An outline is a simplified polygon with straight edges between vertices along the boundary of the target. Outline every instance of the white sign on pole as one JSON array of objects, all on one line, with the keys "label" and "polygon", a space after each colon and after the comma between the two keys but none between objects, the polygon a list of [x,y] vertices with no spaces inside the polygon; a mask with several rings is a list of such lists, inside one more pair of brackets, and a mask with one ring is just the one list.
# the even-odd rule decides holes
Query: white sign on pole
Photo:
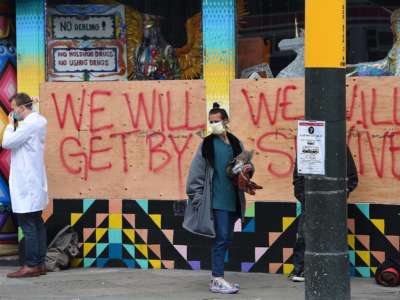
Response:
[{"label": "white sign on pole", "polygon": [[310,121],[298,120],[297,143],[297,169],[299,174],[318,175],[325,175],[325,121]]}]

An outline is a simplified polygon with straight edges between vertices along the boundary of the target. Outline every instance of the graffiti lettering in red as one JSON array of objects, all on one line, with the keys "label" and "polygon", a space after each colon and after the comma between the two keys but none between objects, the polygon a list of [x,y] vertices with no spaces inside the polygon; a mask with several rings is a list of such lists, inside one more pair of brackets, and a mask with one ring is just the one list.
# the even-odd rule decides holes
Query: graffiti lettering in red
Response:
[{"label": "graffiti lettering in red", "polygon": [[[107,101],[111,101],[110,97],[112,93],[110,92],[112,91],[100,90],[96,90],[92,92],[90,99],[90,129],[91,133],[95,133],[103,130],[112,129],[114,125],[110,124],[95,127],[94,122],[95,115],[105,111],[105,109],[103,106],[97,107],[95,105],[95,99],[99,96],[105,96],[108,98]],[[98,118],[103,119],[105,114],[98,116]]]},{"label": "graffiti lettering in red", "polygon": [[[83,88],[80,97],[74,97],[69,93],[63,98],[53,93],[52,98],[60,129],[65,129],[72,114],[73,125],[68,128],[72,128],[81,133],[62,138],[60,145],[60,162],[67,172],[73,175],[80,175],[86,181],[91,172],[104,172],[122,164],[122,172],[127,173],[134,162],[130,161],[128,150],[130,145],[139,139],[147,144],[148,158],[148,171],[154,173],[160,173],[174,162],[177,166],[176,171],[180,183],[183,183],[183,162],[184,156],[193,141],[193,132],[204,129],[205,125],[204,120],[198,123],[191,116],[193,103],[189,92],[185,91],[179,98],[173,98],[173,93],[169,91],[161,92],[156,89],[152,90],[150,98],[145,92],[138,91],[135,98],[133,93],[105,90],[95,90],[88,92]],[[113,107],[122,103],[123,107],[118,107],[118,111],[125,114],[122,118],[127,118],[128,122],[117,120],[111,121],[110,113]],[[85,119],[89,119],[88,130],[81,127]],[[126,129],[119,131],[115,130],[122,124]],[[90,101],[85,101],[87,96]]]},{"label": "graffiti lettering in red", "polygon": [[267,169],[270,174],[276,177],[281,178],[286,177],[292,174],[294,165],[293,153],[285,151],[276,147],[276,148],[267,147],[266,145],[274,145],[279,138],[284,138],[282,139],[288,140],[288,136],[280,132],[277,131],[273,132],[267,132],[263,134],[257,139],[256,144],[257,148],[261,151],[265,153],[276,154],[286,158],[288,163],[286,169],[282,167],[282,163],[279,163],[275,168],[273,162],[268,162]]},{"label": "graffiti lettering in red", "polygon": [[67,120],[68,112],[68,108],[70,108],[71,113],[74,123],[76,130],[78,131],[81,129],[86,95],[86,90],[82,88],[81,98],[78,98],[78,101],[80,101],[80,109],[78,115],[75,110],[74,101],[70,93],[68,93],[65,98],[64,108],[61,116],[60,108],[57,97],[55,93],[51,93],[52,100],[54,105],[57,118],[60,128],[64,129]]}]

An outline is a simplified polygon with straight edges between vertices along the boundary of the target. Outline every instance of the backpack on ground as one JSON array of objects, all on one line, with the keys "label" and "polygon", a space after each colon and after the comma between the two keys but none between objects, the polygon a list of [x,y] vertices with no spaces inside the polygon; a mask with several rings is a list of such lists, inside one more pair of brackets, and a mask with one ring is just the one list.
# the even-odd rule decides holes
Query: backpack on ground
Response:
[{"label": "backpack on ground", "polygon": [[48,247],[45,264],[47,271],[57,271],[69,268],[70,263],[70,259],[76,257],[79,253],[79,248],[78,235],[69,224],[60,230],[49,245]]}]

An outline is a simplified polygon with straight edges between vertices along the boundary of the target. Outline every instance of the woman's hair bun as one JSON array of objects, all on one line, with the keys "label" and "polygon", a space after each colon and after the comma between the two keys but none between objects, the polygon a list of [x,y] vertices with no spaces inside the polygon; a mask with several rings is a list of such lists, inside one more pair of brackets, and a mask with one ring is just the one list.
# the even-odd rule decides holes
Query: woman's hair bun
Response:
[{"label": "woman's hair bun", "polygon": [[217,109],[221,107],[220,106],[219,103],[215,102],[213,104],[213,109]]}]

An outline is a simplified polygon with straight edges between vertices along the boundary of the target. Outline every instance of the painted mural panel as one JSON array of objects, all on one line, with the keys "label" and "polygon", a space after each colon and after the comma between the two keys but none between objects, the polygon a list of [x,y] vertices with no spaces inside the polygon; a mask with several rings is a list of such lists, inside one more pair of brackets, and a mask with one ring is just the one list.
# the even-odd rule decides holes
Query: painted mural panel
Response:
[{"label": "painted mural panel", "polygon": [[[0,4],[0,141],[1,143],[3,131],[8,123],[8,115],[11,110],[10,98],[15,95],[17,88],[16,57],[14,24],[15,22],[13,6],[9,3],[5,2]],[[0,149],[0,256],[7,255],[12,255],[17,253],[17,238],[15,222],[11,212],[11,204],[9,192],[8,181],[10,166],[10,151],[4,149]]]},{"label": "painted mural panel", "polygon": [[[211,266],[211,239],[194,235],[182,229],[182,225],[185,201],[172,201],[113,199],[74,199],[68,200],[60,199],[54,201],[54,211],[47,222],[50,238],[66,225],[71,225],[79,234],[81,254],[71,262],[73,266],[86,267],[125,267],[143,269],[173,269],[208,270]],[[226,270],[246,272],[290,273],[293,269],[293,250],[300,207],[294,203],[272,202],[256,202],[248,207],[243,224],[239,219],[235,225],[233,243],[226,258]],[[349,204],[348,237],[350,271],[352,276],[369,277],[373,276],[378,266],[388,257],[398,257],[400,241],[396,218],[400,211],[398,205],[364,204]]]},{"label": "painted mural panel", "polygon": [[17,59],[18,67],[18,91],[27,93],[34,98],[38,98],[39,94],[39,84],[45,80],[45,54],[46,50],[45,35],[45,0],[39,0],[33,1],[31,0],[20,0],[15,1],[16,11],[16,26],[17,32],[16,37],[16,41],[18,55]]}]

